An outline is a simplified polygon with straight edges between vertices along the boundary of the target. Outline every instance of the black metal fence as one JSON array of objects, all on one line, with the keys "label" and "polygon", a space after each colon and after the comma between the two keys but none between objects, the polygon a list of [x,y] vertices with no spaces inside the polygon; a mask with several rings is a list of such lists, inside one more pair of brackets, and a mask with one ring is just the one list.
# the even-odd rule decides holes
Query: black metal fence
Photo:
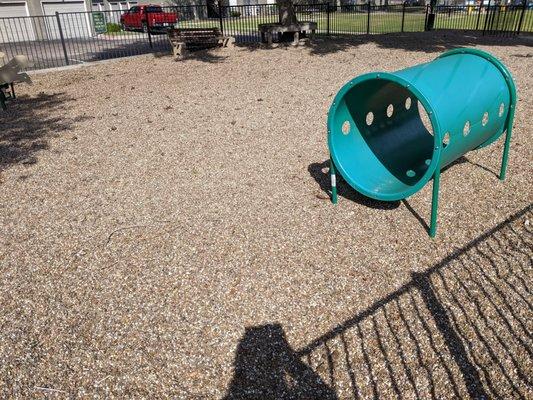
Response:
[{"label": "black metal fence", "polygon": [[[148,53],[170,51],[165,28],[151,22],[150,13],[144,26],[132,26],[124,21],[125,11],[94,11],[92,12],[58,13],[54,15],[27,17],[0,18],[0,49],[10,57],[19,54],[26,54],[30,58],[33,70]],[[301,21],[314,21],[318,25],[317,35],[342,35],[375,34],[401,32],[417,32],[432,29],[472,30],[490,34],[508,34],[515,35],[525,32],[533,32],[533,9],[527,6],[495,6],[490,4],[481,6],[438,6],[431,10],[429,6],[410,6],[406,4],[379,6],[370,4],[333,6],[329,3],[296,5],[297,18]],[[237,43],[252,43],[261,41],[258,24],[278,22],[279,14],[277,5],[260,5],[224,6],[213,9],[204,5],[165,7],[162,11],[174,15],[177,22],[171,24],[178,27],[218,27],[227,35],[234,36]]]},{"label": "black metal fence", "polygon": [[437,6],[434,11],[435,13],[435,29],[470,30],[477,31],[481,31],[485,34],[490,34],[517,35],[521,33],[529,33],[533,32],[533,8],[527,5],[515,6],[511,5],[507,6],[493,5],[489,4],[482,6]]}]

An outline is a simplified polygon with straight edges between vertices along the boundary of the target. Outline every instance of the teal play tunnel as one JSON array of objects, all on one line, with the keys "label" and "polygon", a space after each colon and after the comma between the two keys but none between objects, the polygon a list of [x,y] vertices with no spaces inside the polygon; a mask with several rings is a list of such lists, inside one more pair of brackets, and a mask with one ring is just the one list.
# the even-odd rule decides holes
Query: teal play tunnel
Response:
[{"label": "teal play tunnel", "polygon": [[439,173],[441,169],[471,150],[491,144],[507,130],[507,137],[500,177],[504,178],[516,96],[516,92],[512,76],[504,65],[491,54],[475,49],[456,49],[443,54],[433,61],[392,73],[381,72],[362,75],[345,84],[337,94],[328,114],[328,143],[331,156],[332,194],[336,203],[336,171],[351,186],[362,194],[378,200],[391,201],[404,199],[420,190],[431,178],[435,179],[434,207],[436,211]]}]

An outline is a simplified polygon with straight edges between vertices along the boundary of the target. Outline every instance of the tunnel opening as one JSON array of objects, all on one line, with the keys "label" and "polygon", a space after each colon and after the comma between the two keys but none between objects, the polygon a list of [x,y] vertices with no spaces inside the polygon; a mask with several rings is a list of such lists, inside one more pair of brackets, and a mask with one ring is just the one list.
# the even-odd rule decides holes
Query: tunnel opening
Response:
[{"label": "tunnel opening", "polygon": [[400,200],[415,192],[429,180],[437,163],[432,161],[437,153],[439,138],[435,137],[435,130],[427,109],[422,105],[423,101],[408,87],[397,82],[382,77],[362,79],[358,82],[351,82],[340,91],[328,118],[330,150],[334,161],[344,179],[357,190],[370,197],[381,200]]}]

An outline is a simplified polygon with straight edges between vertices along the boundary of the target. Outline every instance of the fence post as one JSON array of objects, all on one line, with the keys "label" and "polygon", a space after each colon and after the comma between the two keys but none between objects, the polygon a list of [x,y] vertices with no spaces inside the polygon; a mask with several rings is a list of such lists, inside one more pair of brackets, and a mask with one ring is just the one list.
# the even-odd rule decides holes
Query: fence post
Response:
[{"label": "fence post", "polygon": [[150,13],[148,10],[146,13],[146,24],[148,39],[150,48],[153,48],[153,46],[150,27]]},{"label": "fence post", "polygon": [[401,30],[402,34],[404,31],[405,14],[406,8],[406,2],[404,2],[402,8],[402,15]]},{"label": "fence post", "polygon": [[516,35],[519,35],[521,30],[521,28],[523,21],[525,13],[527,6],[527,0],[524,0],[523,3],[522,13],[521,13],[518,26],[517,28]]},{"label": "fence post", "polygon": [[490,13],[490,0],[488,2],[486,13],[486,16],[484,24],[483,33],[484,36],[487,28],[487,25]]},{"label": "fence post", "polygon": [[330,4],[328,1],[326,4],[327,22],[327,34],[329,37],[330,33]]},{"label": "fence post", "polygon": [[223,9],[222,0],[218,0],[219,21],[221,34],[224,34],[223,21]]},{"label": "fence post", "polygon": [[499,4],[495,4],[494,12],[494,16],[492,20],[491,26],[491,30],[493,33],[498,31],[500,30],[499,25],[500,27],[500,19],[502,12],[503,8]]},{"label": "fence post", "polygon": [[63,51],[65,59],[67,65],[69,65],[69,61],[67,51],[64,37],[60,20],[59,14],[60,13],[56,11],[55,13],[61,41]]},{"label": "fence post", "polygon": [[370,32],[370,21],[371,5],[370,0],[368,0],[367,7],[367,36]]},{"label": "fence post", "polygon": [[477,31],[479,28],[480,17],[481,15],[482,5],[483,1],[481,1],[479,7],[475,30]]},{"label": "fence post", "polygon": [[427,5],[426,8],[425,16],[424,29],[425,31],[429,31],[429,23],[428,19],[429,13],[429,5]]}]

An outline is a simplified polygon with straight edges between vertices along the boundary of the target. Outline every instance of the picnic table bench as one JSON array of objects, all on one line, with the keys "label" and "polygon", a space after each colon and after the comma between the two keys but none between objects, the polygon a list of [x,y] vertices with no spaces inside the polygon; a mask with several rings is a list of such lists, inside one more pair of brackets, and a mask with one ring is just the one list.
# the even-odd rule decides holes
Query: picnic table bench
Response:
[{"label": "picnic table bench", "polygon": [[226,47],[233,44],[234,38],[230,36],[224,36],[218,27],[213,27],[211,28],[176,28],[168,30],[168,37],[172,47],[174,56],[179,57],[184,56],[188,48],[202,48],[219,46]]}]

